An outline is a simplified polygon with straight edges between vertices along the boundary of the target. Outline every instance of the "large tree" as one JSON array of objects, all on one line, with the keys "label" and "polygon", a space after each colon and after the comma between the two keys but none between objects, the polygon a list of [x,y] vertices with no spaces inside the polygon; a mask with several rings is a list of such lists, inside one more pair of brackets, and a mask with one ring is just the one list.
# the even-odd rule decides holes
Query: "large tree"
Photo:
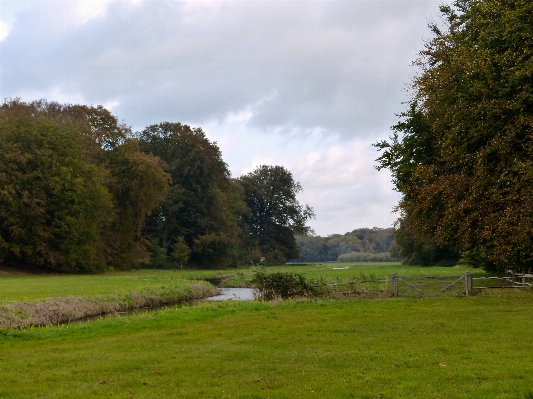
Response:
[{"label": "large tree", "polygon": [[250,215],[244,218],[244,229],[248,236],[259,249],[268,262],[273,263],[284,262],[288,259],[300,257],[299,250],[296,240],[297,235],[307,234],[311,229],[306,225],[307,220],[314,217],[314,210],[307,205],[300,204],[296,197],[298,193],[302,191],[301,185],[293,179],[291,172],[280,166],[270,166],[262,165],[246,175],[241,176],[238,180],[244,189],[245,200],[250,210]]},{"label": "large tree", "polygon": [[167,255],[172,259],[174,250],[184,243],[190,247],[190,261],[202,267],[220,267],[236,262],[234,249],[238,242],[239,231],[238,220],[242,200],[236,195],[229,171],[216,144],[209,141],[202,129],[176,123],[165,122],[147,127],[137,135],[141,148],[145,153],[155,155],[165,162],[166,168],[172,180],[168,195],[152,215],[147,226],[147,233],[158,240],[158,244],[165,250]]},{"label": "large tree", "polygon": [[27,103],[14,100],[4,102],[0,107],[0,217],[0,260],[30,264],[70,272],[91,272],[100,271],[111,265],[120,268],[134,267],[146,251],[143,239],[138,233],[146,217],[166,193],[168,178],[156,160],[145,156],[129,142],[126,130],[108,111],[101,107],[74,106],[42,101]]},{"label": "large tree", "polygon": [[414,246],[426,243],[461,253],[473,263],[499,272],[507,268],[530,268],[533,263],[533,3],[529,0],[459,0],[440,8],[445,26],[430,25],[434,37],[429,40],[416,63],[422,70],[412,83],[413,95],[409,109],[395,127],[390,141],[376,144],[384,151],[379,160],[379,168],[391,169],[396,187],[404,196],[398,207],[402,213],[400,236],[408,237]]}]

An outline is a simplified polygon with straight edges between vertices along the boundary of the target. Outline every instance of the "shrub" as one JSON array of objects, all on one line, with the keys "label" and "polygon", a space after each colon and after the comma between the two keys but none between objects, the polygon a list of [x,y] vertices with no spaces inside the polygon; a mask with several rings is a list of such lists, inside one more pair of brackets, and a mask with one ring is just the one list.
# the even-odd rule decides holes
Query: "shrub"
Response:
[{"label": "shrub", "polygon": [[254,270],[254,275],[251,280],[251,284],[255,289],[255,295],[257,299],[266,301],[278,299],[287,299],[297,297],[307,297],[314,296],[314,289],[306,279],[306,278],[299,274],[283,272],[268,273],[263,269]]}]

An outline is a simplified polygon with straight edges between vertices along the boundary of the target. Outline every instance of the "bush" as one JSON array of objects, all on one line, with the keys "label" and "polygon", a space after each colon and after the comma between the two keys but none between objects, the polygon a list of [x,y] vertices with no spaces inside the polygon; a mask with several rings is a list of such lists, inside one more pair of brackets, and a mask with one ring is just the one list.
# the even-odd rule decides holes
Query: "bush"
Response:
[{"label": "bush", "polygon": [[297,297],[307,297],[314,296],[314,292],[313,288],[303,275],[298,274],[283,272],[268,273],[263,269],[254,270],[254,275],[250,282],[255,289],[255,295],[257,299],[266,301],[278,299],[287,299]]}]

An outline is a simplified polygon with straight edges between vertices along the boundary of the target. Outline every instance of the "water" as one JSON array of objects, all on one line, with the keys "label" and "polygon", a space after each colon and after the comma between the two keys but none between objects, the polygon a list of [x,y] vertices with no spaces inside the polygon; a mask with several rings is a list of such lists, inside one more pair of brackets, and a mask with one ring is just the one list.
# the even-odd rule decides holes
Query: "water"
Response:
[{"label": "water", "polygon": [[203,300],[212,301],[222,301],[226,300],[245,301],[254,300],[253,292],[254,290],[250,288],[218,288],[220,294],[216,296],[210,297],[204,299],[184,301],[173,304],[166,304],[158,306],[137,308],[107,313],[84,317],[78,320],[68,321],[75,323],[83,323],[89,321],[98,320],[107,317],[116,317],[139,314],[149,312],[154,312],[165,308],[188,305],[199,303]]},{"label": "water", "polygon": [[253,292],[254,290],[250,288],[219,288],[220,295],[215,296],[207,298],[208,301],[221,301],[228,300],[245,301],[254,299]]}]

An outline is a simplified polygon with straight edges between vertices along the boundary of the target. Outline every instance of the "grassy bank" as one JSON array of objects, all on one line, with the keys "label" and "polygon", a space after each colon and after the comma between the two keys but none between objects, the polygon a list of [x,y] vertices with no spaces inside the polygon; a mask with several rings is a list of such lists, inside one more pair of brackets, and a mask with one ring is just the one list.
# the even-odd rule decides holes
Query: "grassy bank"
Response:
[{"label": "grassy bank", "polygon": [[468,298],[394,299],[348,301],[293,301],[277,303],[210,303],[192,307],[167,309],[153,313],[57,327],[36,328],[20,331],[0,330],[0,397],[125,397],[153,398],[166,397],[209,398],[440,398],[530,398],[533,354],[528,337],[533,327],[532,295],[526,292],[502,295],[494,292],[491,296],[482,295]]},{"label": "grassy bank", "polygon": [[33,326],[53,325],[114,312],[121,312],[138,308],[159,306],[203,298],[217,294],[216,288],[205,281],[193,281],[184,279],[180,273],[154,270],[113,273],[98,275],[57,275],[43,274],[37,275],[3,270],[0,273],[0,328],[17,328]]},{"label": "grassy bank", "polygon": [[12,302],[0,307],[0,328],[25,328],[33,326],[44,326],[57,325],[96,316],[142,308],[149,308],[160,307],[164,305],[190,301],[216,295],[218,291],[215,287],[206,283],[200,282],[195,284],[185,284],[174,286],[152,286],[136,291],[120,294],[88,296],[74,296],[51,298],[29,302]]}]

